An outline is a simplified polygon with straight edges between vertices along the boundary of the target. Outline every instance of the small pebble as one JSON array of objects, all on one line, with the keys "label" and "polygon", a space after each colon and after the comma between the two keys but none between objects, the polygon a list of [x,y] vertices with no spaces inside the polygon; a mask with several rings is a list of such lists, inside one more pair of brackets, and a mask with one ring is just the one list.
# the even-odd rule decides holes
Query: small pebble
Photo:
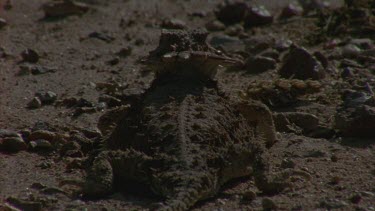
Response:
[{"label": "small pebble", "polygon": [[46,140],[51,141],[56,137],[56,134],[53,132],[45,130],[37,130],[33,132],[29,135],[28,140],[30,141],[39,140],[37,139],[42,139]]},{"label": "small pebble", "polygon": [[272,58],[259,56],[255,56],[257,57],[250,58],[246,61],[245,66],[246,69],[248,73],[260,73],[264,72],[268,70],[272,70],[272,69],[276,68],[276,61]]},{"label": "small pebble", "polygon": [[75,2],[74,0],[55,0],[57,1],[47,2],[41,6],[45,14],[45,18],[52,17],[62,17],[72,15],[80,15],[86,13],[89,9],[89,8],[86,4],[82,3]]},{"label": "small pebble", "polygon": [[41,211],[42,209],[42,203],[40,202],[36,202],[24,199],[20,199],[12,196],[6,199],[7,202],[22,210],[28,210],[37,211]]},{"label": "small pebble", "polygon": [[51,143],[49,141],[41,139],[37,139],[39,140],[32,141],[29,143],[32,149],[36,150],[49,151],[53,149],[53,147]]},{"label": "small pebble", "polygon": [[116,54],[117,55],[121,57],[126,57],[130,56],[132,52],[132,48],[129,46],[127,47],[125,47],[119,50]]},{"label": "small pebble", "polygon": [[41,100],[42,104],[52,104],[57,98],[57,94],[51,91],[40,91],[36,93],[35,96]]},{"label": "small pebble", "polygon": [[22,52],[21,53],[21,54],[23,61],[33,63],[37,63],[39,59],[39,55],[35,50],[29,49],[27,49]]},{"label": "small pebble", "polygon": [[349,44],[347,45],[343,47],[342,47],[341,51],[341,55],[345,58],[353,58],[358,57],[361,53],[362,50],[358,47],[357,46],[352,44]]},{"label": "small pebble", "polygon": [[357,194],[352,195],[349,199],[352,203],[357,204],[362,200],[362,196],[361,195],[357,193]]},{"label": "small pebble", "polygon": [[342,178],[338,176],[335,176],[331,177],[329,184],[330,183],[331,185],[335,185],[339,184],[342,179],[340,179]]},{"label": "small pebble", "polygon": [[320,207],[327,208],[330,210],[333,209],[338,209],[343,208],[348,206],[348,203],[345,202],[338,199],[327,199],[320,202]]},{"label": "small pebble", "polygon": [[282,52],[280,51],[284,51],[290,48],[290,47],[293,43],[294,42],[289,39],[283,38],[281,39],[279,39],[275,41],[275,45],[274,48],[279,51]]},{"label": "small pebble", "polygon": [[272,23],[273,21],[273,17],[269,11],[263,6],[260,6],[256,7],[252,7],[248,10],[248,14],[246,16],[244,26],[248,28],[251,27],[260,26]]},{"label": "small pebble", "polygon": [[351,78],[355,75],[354,74],[352,70],[352,68],[348,67],[344,67],[340,75],[343,79]]},{"label": "small pebble", "polygon": [[338,156],[334,155],[331,156],[331,161],[334,162],[338,162],[339,159]]},{"label": "small pebble", "polygon": [[22,64],[18,67],[20,67],[20,71],[18,73],[19,76],[24,75],[31,75],[29,74],[36,75],[43,74],[51,72],[55,72],[56,70],[56,68],[45,67],[43,66],[30,64],[26,63],[27,64]]},{"label": "small pebble", "polygon": [[0,29],[7,25],[7,21],[5,19],[1,18],[0,19]]},{"label": "small pebble", "polygon": [[4,5],[4,7],[3,5],[4,10],[8,10],[12,9],[13,5],[12,6],[12,1],[11,0],[7,0]]},{"label": "small pebble", "polygon": [[0,138],[13,137],[20,137],[20,135],[16,132],[11,130],[5,129],[0,129]]},{"label": "small pebble", "polygon": [[87,36],[90,38],[94,38],[104,41],[108,43],[113,42],[111,41],[115,40],[115,38],[111,36],[104,32],[96,32],[96,31],[91,33]]},{"label": "small pebble", "polygon": [[11,152],[17,152],[22,151],[27,149],[27,145],[21,137],[7,137],[2,140],[2,144],[1,145],[4,151]]},{"label": "small pebble", "polygon": [[242,25],[238,24],[233,25],[229,26],[228,26],[225,31],[225,35],[226,34],[230,36],[237,36],[243,33],[244,33],[244,29]]},{"label": "small pebble", "polygon": [[303,11],[303,8],[297,3],[290,3],[285,7],[283,8],[281,13],[279,17],[281,19],[286,19],[291,17],[296,16],[302,15]]},{"label": "small pebble", "polygon": [[111,59],[106,62],[106,64],[113,66],[116,65],[120,62],[120,59],[117,57],[115,57]]},{"label": "small pebble", "polygon": [[247,14],[249,9],[249,5],[247,3],[239,1],[235,2],[236,1],[232,2],[228,1],[224,4],[220,5],[218,9],[214,12],[218,20],[227,25],[229,25],[242,22]]},{"label": "small pebble", "polygon": [[275,210],[277,209],[277,205],[276,204],[272,199],[268,198],[264,198],[262,201],[262,206],[264,210]]},{"label": "small pebble", "polygon": [[257,196],[257,195],[254,191],[250,190],[248,191],[247,191],[244,193],[242,195],[243,200],[248,201],[253,201]]},{"label": "small pebble", "polygon": [[281,167],[284,168],[294,168],[296,165],[296,163],[290,159],[288,158],[286,158],[282,160]]},{"label": "small pebble", "polygon": [[225,29],[225,25],[221,22],[217,20],[213,20],[215,21],[211,21],[207,23],[206,22],[205,28],[209,31],[221,31]]},{"label": "small pebble", "polygon": [[273,59],[276,61],[278,61],[280,56],[280,54],[277,50],[273,49],[267,49],[263,51],[259,54],[259,56],[272,58]]},{"label": "small pebble", "polygon": [[38,97],[34,97],[27,105],[28,108],[33,109],[40,108],[42,106],[42,102],[41,101]]}]

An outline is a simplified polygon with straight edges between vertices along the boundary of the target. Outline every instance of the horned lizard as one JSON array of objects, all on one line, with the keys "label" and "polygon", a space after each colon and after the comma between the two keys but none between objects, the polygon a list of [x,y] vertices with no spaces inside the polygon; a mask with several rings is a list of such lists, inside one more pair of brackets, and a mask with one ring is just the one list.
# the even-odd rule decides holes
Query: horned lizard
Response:
[{"label": "horned lizard", "polygon": [[187,210],[199,201],[215,195],[223,184],[232,179],[246,176],[253,175],[259,188],[265,192],[278,191],[284,185],[269,181],[267,174],[267,166],[261,155],[267,145],[272,145],[276,138],[272,116],[267,107],[260,103],[241,101],[235,103],[227,97],[219,90],[214,77],[219,64],[235,64],[241,61],[222,55],[206,43],[207,32],[200,30],[185,31],[179,30],[162,30],[159,46],[150,53],[146,61],[155,72],[156,76],[150,87],[143,95],[140,101],[127,110],[126,114],[117,122],[116,127],[105,140],[105,148],[96,156],[90,169],[84,187],[84,193],[88,196],[102,196],[110,193],[115,189],[126,189],[138,184],[149,187],[152,192],[164,198],[164,202],[158,204],[157,210]]}]

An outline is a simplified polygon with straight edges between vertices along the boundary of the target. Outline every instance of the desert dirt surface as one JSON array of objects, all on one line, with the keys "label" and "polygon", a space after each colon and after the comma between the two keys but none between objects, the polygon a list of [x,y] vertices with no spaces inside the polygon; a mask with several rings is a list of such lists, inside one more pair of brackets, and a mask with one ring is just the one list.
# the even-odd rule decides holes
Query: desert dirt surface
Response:
[{"label": "desert dirt surface", "polygon": [[[149,210],[151,204],[159,202],[159,198],[151,193],[140,190],[118,191],[107,197],[91,200],[80,197],[80,184],[66,181],[83,181],[85,174],[85,161],[105,132],[98,129],[99,118],[108,111],[131,103],[138,95],[146,90],[155,76],[138,61],[157,47],[162,28],[180,28],[184,29],[207,28],[210,33],[208,42],[227,54],[245,61],[245,66],[228,69],[220,68],[216,79],[226,94],[262,101],[272,110],[279,139],[267,152],[272,172],[287,170],[294,172],[287,189],[274,195],[263,195],[256,187],[251,177],[238,179],[227,184],[214,196],[195,205],[194,210],[375,210],[375,104],[373,89],[375,85],[375,6],[371,1],[366,5],[346,5],[341,1],[331,1],[329,6],[321,4],[302,5],[300,9],[292,7],[293,15],[278,18],[289,1],[246,1],[249,7],[264,5],[274,17],[271,21],[258,13],[261,21],[256,25],[245,25],[243,20],[228,21],[230,15],[217,15],[219,10],[229,6],[218,0],[83,0],[75,6],[64,9],[48,8],[50,0],[0,0],[0,210]],[[53,17],[61,11],[64,16]]]}]

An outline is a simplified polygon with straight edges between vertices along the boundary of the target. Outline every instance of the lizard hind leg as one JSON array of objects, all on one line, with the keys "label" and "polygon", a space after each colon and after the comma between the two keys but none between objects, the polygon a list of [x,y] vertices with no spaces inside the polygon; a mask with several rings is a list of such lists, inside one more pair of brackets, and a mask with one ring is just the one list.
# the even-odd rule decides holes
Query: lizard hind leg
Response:
[{"label": "lizard hind leg", "polygon": [[83,185],[83,196],[91,198],[95,198],[107,195],[112,192],[113,186],[113,172],[108,155],[108,151],[104,151],[99,154],[94,160],[90,168],[87,173],[86,179]]},{"label": "lizard hind leg", "polygon": [[99,154],[94,160],[91,168],[88,172],[87,176],[86,181],[83,187],[83,194],[88,197],[98,197],[107,195],[113,192],[115,187],[116,186],[121,183],[126,183],[127,181],[131,181],[144,182],[148,180],[145,168],[146,163],[151,159],[143,153],[136,151],[132,149],[128,149],[123,151],[119,150],[117,151],[105,151]]},{"label": "lizard hind leg", "polygon": [[[194,172],[194,175],[188,176],[189,172],[179,178],[180,181],[168,190],[164,188],[162,195],[166,195],[166,200],[162,203],[158,203],[153,205],[152,210],[162,211],[166,211],[187,210],[194,206],[198,201],[206,199],[214,195],[218,190],[218,182],[215,178],[210,175],[207,175],[201,172]],[[173,183],[177,181],[172,181]]]}]

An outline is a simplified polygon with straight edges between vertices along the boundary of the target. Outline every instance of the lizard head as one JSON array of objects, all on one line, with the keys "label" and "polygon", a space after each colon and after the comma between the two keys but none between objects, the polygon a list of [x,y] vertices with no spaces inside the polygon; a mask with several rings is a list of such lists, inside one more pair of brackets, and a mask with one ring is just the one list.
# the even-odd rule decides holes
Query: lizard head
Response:
[{"label": "lizard head", "polygon": [[242,65],[242,60],[231,58],[210,46],[206,41],[208,34],[208,32],[204,30],[193,30],[189,31],[181,30],[162,30],[162,31],[158,47],[154,50],[150,52],[145,62],[156,74],[156,76],[161,76],[167,74],[179,74],[183,75],[190,74],[197,74],[211,79],[216,75],[217,67],[220,65],[226,66],[231,65]]}]

